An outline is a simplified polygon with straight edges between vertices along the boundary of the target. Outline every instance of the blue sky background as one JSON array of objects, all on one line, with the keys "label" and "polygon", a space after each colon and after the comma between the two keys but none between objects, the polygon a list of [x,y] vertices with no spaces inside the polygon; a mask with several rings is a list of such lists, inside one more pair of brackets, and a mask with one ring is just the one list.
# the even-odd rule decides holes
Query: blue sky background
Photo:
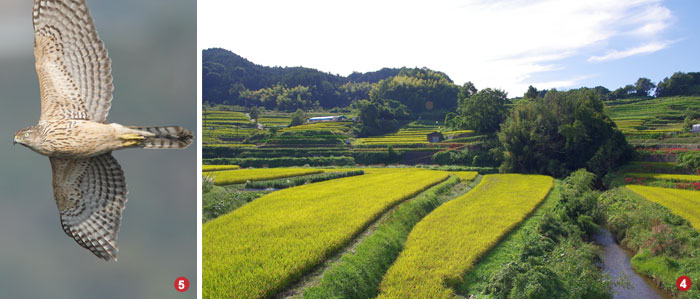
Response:
[{"label": "blue sky background", "polygon": [[286,1],[282,0],[252,1],[199,0],[198,5],[198,37],[200,50],[212,47],[228,49],[258,64],[273,66],[304,66],[346,76],[353,71],[373,71],[383,67],[427,67],[447,73],[458,85],[471,80],[479,88],[491,87],[505,89],[512,97],[522,95],[531,84],[540,89],[558,88],[563,89],[600,85],[613,89],[633,83],[640,77],[647,77],[657,82],[677,71],[700,71],[699,1],[689,0],[602,0],[580,1],[554,0],[512,0],[490,1],[471,0],[415,1],[386,0],[327,1],[317,0]]}]

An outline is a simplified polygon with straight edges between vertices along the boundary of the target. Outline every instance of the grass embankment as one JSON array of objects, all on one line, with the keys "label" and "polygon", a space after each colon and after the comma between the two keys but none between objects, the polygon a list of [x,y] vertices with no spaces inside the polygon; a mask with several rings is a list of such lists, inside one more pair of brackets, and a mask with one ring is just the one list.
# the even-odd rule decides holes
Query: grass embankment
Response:
[{"label": "grass embankment", "polygon": [[324,272],[319,284],[304,291],[304,298],[371,298],[377,296],[380,282],[387,270],[399,255],[412,228],[426,215],[440,205],[456,196],[451,193],[458,190],[452,190],[460,181],[464,183],[464,188],[469,188],[466,184],[477,176],[465,176],[466,172],[462,175],[465,179],[454,177],[440,184],[425,191],[415,198],[400,205],[390,212],[371,235],[362,241],[353,252],[343,255],[341,259]]},{"label": "grass embankment", "polygon": [[535,175],[503,174],[485,176],[477,187],[465,195],[442,205],[419,222],[411,232],[406,242],[406,246],[397,260],[388,271],[381,284],[380,298],[452,298],[455,290],[449,289],[460,281],[464,272],[471,268],[478,258],[498,243],[503,236],[530,214],[549,192],[553,185],[552,177]]},{"label": "grass embankment", "polygon": [[275,179],[280,178],[320,173],[323,171],[317,169],[273,168],[267,168],[263,169],[244,169],[224,171],[220,171],[208,172],[207,175],[213,177],[215,185],[224,185],[245,183],[248,181],[258,181]]},{"label": "grass embankment", "polygon": [[[690,277],[694,283],[700,276],[700,234],[691,224],[692,220],[697,222],[697,212],[692,212],[699,210],[700,192],[640,186],[628,186],[613,189],[604,193],[599,200],[604,210],[609,226],[615,235],[620,244],[630,249],[636,253],[631,260],[631,265],[637,272],[653,279],[664,289],[677,298],[700,298],[700,288],[693,286],[686,292],[681,292],[675,287],[676,279],[682,275]],[[675,210],[695,220],[686,219],[676,214]],[[654,201],[658,201],[675,208],[670,209]]]},{"label": "grass embankment", "polygon": [[351,177],[295,187],[268,194],[226,215],[206,223],[203,227],[203,296],[207,298],[252,298],[270,296],[288,285],[341,248],[370,223],[390,207],[446,179],[449,173],[414,169],[396,169],[392,172]]}]

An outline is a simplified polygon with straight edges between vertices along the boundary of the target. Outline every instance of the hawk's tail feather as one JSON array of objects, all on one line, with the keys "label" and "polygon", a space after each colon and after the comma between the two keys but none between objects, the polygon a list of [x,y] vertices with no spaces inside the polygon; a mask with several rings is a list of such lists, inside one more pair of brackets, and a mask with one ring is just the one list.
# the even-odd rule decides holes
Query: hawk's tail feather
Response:
[{"label": "hawk's tail feather", "polygon": [[131,126],[127,128],[144,131],[154,134],[156,136],[147,136],[143,141],[139,143],[139,146],[145,148],[184,148],[188,146],[192,143],[193,135],[190,131],[178,126],[165,126],[151,127]]}]

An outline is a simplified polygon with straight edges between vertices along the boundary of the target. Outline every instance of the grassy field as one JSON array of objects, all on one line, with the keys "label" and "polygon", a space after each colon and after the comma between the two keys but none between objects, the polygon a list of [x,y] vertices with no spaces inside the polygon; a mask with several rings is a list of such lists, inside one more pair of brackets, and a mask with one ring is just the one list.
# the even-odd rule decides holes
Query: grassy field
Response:
[{"label": "grassy field", "polygon": [[694,191],[664,188],[635,185],[627,185],[626,188],[652,202],[658,203],[667,208],[672,212],[682,217],[690,222],[695,229],[700,231],[700,192]]},{"label": "grassy field", "polygon": [[457,285],[466,271],[470,269],[481,256],[497,244],[502,237],[527,217],[546,196],[554,184],[551,177],[535,175],[503,174],[501,175],[486,175],[475,189],[459,198],[442,205],[417,224],[409,236],[404,250],[382,280],[380,298],[451,298],[455,295],[453,289],[446,287]]},{"label": "grassy field", "polygon": [[290,283],[344,245],[365,227],[390,207],[446,179],[448,172],[413,169],[393,169],[393,171],[379,171],[375,173],[295,187],[271,193],[247,204],[231,213],[210,221],[203,226],[203,297],[208,298],[252,298],[270,296]]},{"label": "grassy field", "polygon": [[218,171],[208,172],[208,175],[214,178],[214,184],[218,185],[239,184],[249,181],[258,181],[304,175],[319,173],[323,171],[316,169],[288,168],[264,168],[262,169],[242,169],[223,171]]}]

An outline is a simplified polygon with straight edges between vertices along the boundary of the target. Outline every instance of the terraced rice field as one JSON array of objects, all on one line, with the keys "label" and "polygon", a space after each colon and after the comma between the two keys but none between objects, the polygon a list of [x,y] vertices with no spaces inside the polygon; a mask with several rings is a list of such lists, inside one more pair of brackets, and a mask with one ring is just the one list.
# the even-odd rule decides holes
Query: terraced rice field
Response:
[{"label": "terraced rice field", "polygon": [[461,180],[459,181],[471,181],[475,179],[478,174],[478,172],[472,171],[460,171],[456,172],[451,172]]},{"label": "terraced rice field", "polygon": [[380,136],[362,138],[356,139],[356,144],[361,145],[386,144],[427,144],[427,134],[434,132],[439,132],[442,128],[438,125],[430,125],[414,122],[400,129],[396,133],[392,133]]},{"label": "terraced rice field", "polygon": [[274,179],[288,177],[320,173],[324,171],[318,169],[286,168],[264,168],[260,169],[244,169],[221,171],[213,171],[208,173],[208,175],[214,178],[214,184],[219,185],[240,184],[249,181],[257,181]]},{"label": "terraced rice field", "polygon": [[453,289],[448,286],[457,284],[465,272],[474,266],[477,259],[494,247],[508,232],[526,218],[547,195],[553,185],[553,178],[545,176],[537,175],[500,174],[498,175],[486,175],[474,190],[437,208],[414,227],[406,242],[405,248],[385,276],[380,287],[381,291],[380,298],[451,298],[455,295]]},{"label": "terraced rice field", "polygon": [[666,180],[677,181],[700,182],[700,175],[693,175],[673,174],[651,173],[637,173],[632,172],[628,173],[625,173],[625,176],[631,177],[661,179]]},{"label": "terraced rice field", "polygon": [[311,131],[329,131],[348,132],[353,122],[323,122],[321,123],[315,123],[307,124],[285,128],[280,131],[284,132],[288,132]]},{"label": "terraced rice field", "polygon": [[226,215],[206,223],[203,227],[203,298],[253,298],[271,296],[346,244],[369,224],[390,207],[448,178],[448,172],[414,169],[392,169],[392,171],[379,171],[363,175],[301,186],[270,193]]},{"label": "terraced rice field", "polygon": [[474,132],[474,130],[456,130],[454,131],[447,131],[443,133],[445,136],[452,135],[460,135],[473,134]]},{"label": "terraced rice field", "polygon": [[286,126],[290,124],[291,122],[291,118],[287,116],[269,116],[263,115],[263,116],[259,118],[258,122],[262,124],[267,127],[271,127]]},{"label": "terraced rice field", "polygon": [[675,214],[680,216],[689,221],[694,228],[700,231],[700,192],[696,191],[683,190],[667,188],[653,187],[637,185],[627,185],[626,188],[652,202],[658,203],[672,211]]},{"label": "terraced rice field", "polygon": [[240,166],[236,165],[202,165],[202,171],[205,172],[216,171],[231,170],[240,169]]},{"label": "terraced rice field", "polygon": [[643,135],[673,132],[680,132],[683,119],[683,114],[686,109],[693,109],[700,110],[700,97],[665,97],[663,98],[655,98],[610,106],[606,108],[608,114],[618,126],[622,132],[628,135]]},{"label": "terraced rice field", "polygon": [[233,140],[241,140],[246,136],[256,131],[254,125],[244,113],[232,111],[208,111],[203,114],[203,121],[202,140],[203,144],[214,144],[229,143]]}]

